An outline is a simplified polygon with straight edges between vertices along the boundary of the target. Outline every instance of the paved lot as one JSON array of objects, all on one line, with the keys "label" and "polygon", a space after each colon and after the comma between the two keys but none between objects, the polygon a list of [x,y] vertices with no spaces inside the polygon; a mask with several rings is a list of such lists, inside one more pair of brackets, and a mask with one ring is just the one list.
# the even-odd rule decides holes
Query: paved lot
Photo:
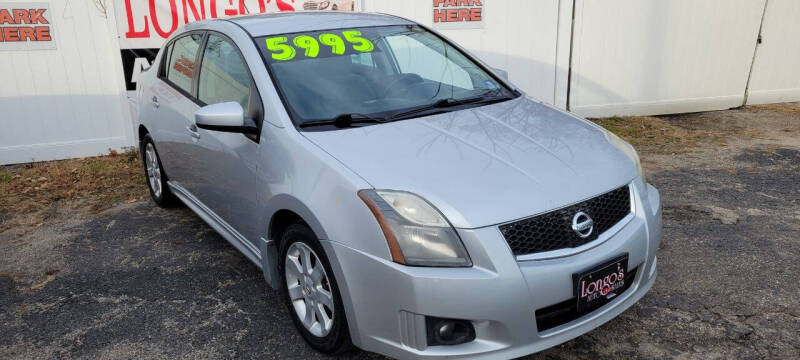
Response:
[{"label": "paved lot", "polygon": [[[0,358],[257,358],[304,359],[321,357],[302,343],[276,293],[263,282],[260,271],[187,209],[161,210],[147,200],[118,206],[99,214],[57,208],[45,224],[14,228],[0,233]],[[641,147],[650,181],[661,190],[664,208],[665,236],[659,256],[659,277],[652,291],[639,304],[597,330],[530,358],[534,359],[619,358],[800,358],[800,135],[800,106],[746,109],[660,118],[665,124],[693,133],[726,131],[724,140],[699,139],[697,146],[674,153]],[[380,356],[357,351],[348,357],[363,359]]]}]

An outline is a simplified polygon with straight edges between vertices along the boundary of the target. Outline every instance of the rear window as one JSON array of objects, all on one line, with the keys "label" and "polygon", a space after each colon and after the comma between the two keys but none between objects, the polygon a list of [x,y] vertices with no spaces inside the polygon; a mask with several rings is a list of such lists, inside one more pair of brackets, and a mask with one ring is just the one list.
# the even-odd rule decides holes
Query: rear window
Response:
[{"label": "rear window", "polygon": [[203,34],[192,34],[177,39],[173,43],[167,53],[169,57],[166,64],[165,75],[170,82],[187,93],[191,93],[191,88],[194,75],[195,61],[197,53],[203,38]]}]

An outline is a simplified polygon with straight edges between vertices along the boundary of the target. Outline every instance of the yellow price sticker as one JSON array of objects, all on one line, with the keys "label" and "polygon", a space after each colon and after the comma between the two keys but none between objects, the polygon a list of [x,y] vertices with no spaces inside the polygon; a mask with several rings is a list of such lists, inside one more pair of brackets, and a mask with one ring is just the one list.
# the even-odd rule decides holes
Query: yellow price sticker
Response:
[{"label": "yellow price sticker", "polygon": [[[362,31],[349,30],[341,31],[341,35],[329,32],[305,34],[299,34],[292,37],[285,35],[270,37],[265,39],[266,48],[271,52],[270,56],[272,60],[281,61],[290,61],[298,58],[298,53],[302,53],[304,58],[316,58],[320,56],[337,56],[346,55],[348,51],[360,53],[367,53],[375,50],[374,44],[370,40],[363,36]],[[319,45],[325,45],[325,51],[320,51],[324,48]]]},{"label": "yellow price sticker", "polygon": [[268,49],[272,52],[272,58],[276,60],[282,61],[286,61],[290,60],[294,58],[296,54],[296,50],[291,46],[286,43],[288,39],[284,35],[279,37],[274,37],[266,39],[266,45]]}]

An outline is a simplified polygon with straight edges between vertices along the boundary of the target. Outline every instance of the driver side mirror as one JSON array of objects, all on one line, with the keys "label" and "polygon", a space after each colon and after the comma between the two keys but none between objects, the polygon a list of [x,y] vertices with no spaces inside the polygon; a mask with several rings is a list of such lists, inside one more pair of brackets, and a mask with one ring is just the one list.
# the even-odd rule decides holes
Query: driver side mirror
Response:
[{"label": "driver side mirror", "polygon": [[241,105],[237,102],[225,102],[205,106],[199,109],[195,113],[195,122],[198,128],[215,131],[249,134],[257,134],[257,128],[253,126],[247,126],[245,123],[244,111]]},{"label": "driver side mirror", "polygon": [[508,80],[508,72],[502,69],[497,68],[493,68],[494,73],[503,79],[506,80]]}]

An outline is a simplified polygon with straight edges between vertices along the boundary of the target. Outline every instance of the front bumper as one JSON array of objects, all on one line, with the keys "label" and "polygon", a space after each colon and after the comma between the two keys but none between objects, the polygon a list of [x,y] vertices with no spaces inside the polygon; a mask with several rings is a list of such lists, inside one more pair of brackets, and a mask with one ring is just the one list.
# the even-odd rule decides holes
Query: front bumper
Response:
[{"label": "front bumper", "polygon": [[[653,285],[656,272],[655,254],[661,238],[661,212],[659,195],[654,187],[634,191],[635,210],[634,218],[612,236],[593,247],[568,256],[542,260],[518,261],[512,254],[505,240],[496,226],[458,231],[474,263],[473,268],[433,268],[404,266],[348,247],[338,242],[324,241],[323,245],[336,259],[334,267],[340,286],[354,343],[363,349],[399,358],[429,358],[448,357],[471,358],[512,358],[539,351],[572,339],[599,326],[615,317],[639,300]],[[575,320],[542,332],[537,331],[535,310],[573,298],[572,274],[622,254],[629,253],[628,269],[638,268],[633,283],[628,290],[600,308]],[[468,343],[450,346],[426,346],[425,315],[446,318],[471,320],[475,328],[476,339]]]}]

